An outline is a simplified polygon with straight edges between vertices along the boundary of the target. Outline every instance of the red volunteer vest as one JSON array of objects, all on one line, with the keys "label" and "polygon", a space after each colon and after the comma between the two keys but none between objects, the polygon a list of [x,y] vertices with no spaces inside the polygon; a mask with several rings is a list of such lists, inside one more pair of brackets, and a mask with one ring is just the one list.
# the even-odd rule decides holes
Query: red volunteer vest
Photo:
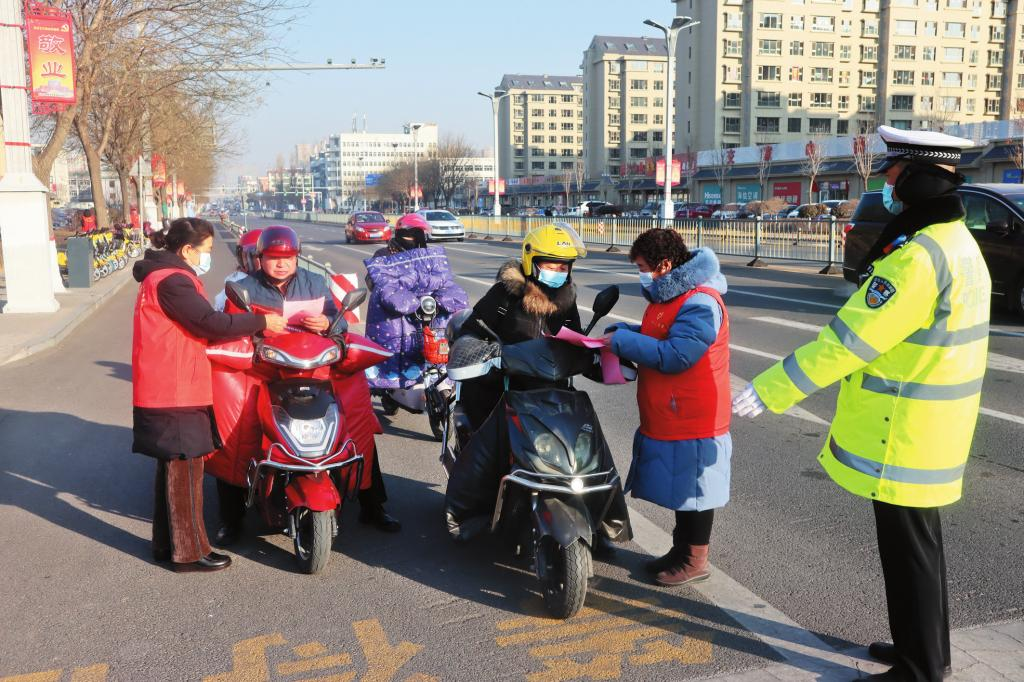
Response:
[{"label": "red volunteer vest", "polygon": [[211,367],[206,355],[207,340],[192,335],[165,315],[158,301],[157,286],[170,275],[181,274],[189,278],[202,296],[206,295],[201,281],[192,272],[169,268],[156,271],[146,277],[140,286],[134,313],[132,365],[133,387],[133,406],[145,408],[166,408],[207,406],[213,404]]},{"label": "red volunteer vest", "polygon": [[699,287],[666,302],[650,304],[645,311],[640,333],[664,341],[681,308],[692,295],[703,293],[712,296],[722,309],[722,322],[717,338],[700,360],[687,370],[676,374],[666,374],[647,367],[639,366],[637,399],[639,407],[641,433],[653,439],[670,441],[714,437],[729,432],[731,409],[729,358],[729,323],[726,309],[719,293],[714,289]]}]

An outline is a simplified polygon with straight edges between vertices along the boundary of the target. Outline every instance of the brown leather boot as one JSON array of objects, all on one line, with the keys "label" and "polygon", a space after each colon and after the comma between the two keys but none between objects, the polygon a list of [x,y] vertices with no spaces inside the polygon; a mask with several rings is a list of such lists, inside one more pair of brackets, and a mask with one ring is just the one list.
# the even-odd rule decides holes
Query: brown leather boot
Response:
[{"label": "brown leather boot", "polygon": [[684,558],[673,567],[658,573],[655,579],[656,583],[663,586],[676,586],[703,581],[711,577],[708,568],[708,559],[709,545],[687,545]]}]

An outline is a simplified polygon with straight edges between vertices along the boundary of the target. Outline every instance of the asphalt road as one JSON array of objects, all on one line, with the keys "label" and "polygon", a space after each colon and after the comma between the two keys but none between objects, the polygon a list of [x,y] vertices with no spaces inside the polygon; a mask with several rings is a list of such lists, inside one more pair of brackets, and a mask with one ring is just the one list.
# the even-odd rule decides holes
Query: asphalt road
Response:
[{"label": "asphalt road", "polygon": [[[648,585],[642,573],[643,541],[625,546],[609,562],[598,562],[585,614],[565,624],[545,619],[527,566],[494,541],[456,547],[446,537],[440,513],[445,479],[424,417],[401,413],[386,423],[379,447],[392,510],[406,525],[400,536],[382,535],[355,522],[357,508],[346,509],[330,565],[320,576],[296,574],[288,538],[267,533],[253,517],[231,570],[211,575],[175,575],[149,559],[153,461],[131,454],[130,324],[134,287],[126,287],[57,349],[0,369],[0,532],[6,543],[0,558],[0,598],[7,621],[0,633],[0,676],[50,672],[24,680],[289,680],[566,679],[690,679],[765,666],[784,657],[746,630],[731,605],[745,601],[767,614],[776,610],[841,650],[888,635],[870,505],[834,487],[814,461],[833,410],[834,389],[809,398],[797,414],[734,422],[733,501],[717,515],[711,557],[720,574],[703,589],[666,590]],[[1024,411],[1020,391],[1024,362],[1024,325],[998,317],[975,445],[963,496],[944,516],[954,628],[1020,617],[1024,604],[1024,573],[1019,570],[1024,529]],[[751,377],[816,333],[842,301],[833,292],[842,282],[805,271],[755,270],[727,262],[735,381]],[[622,286],[617,318],[640,319],[644,305],[633,270],[622,256],[598,253],[579,263],[573,274],[584,306],[608,283]],[[626,471],[637,418],[633,386],[605,387],[579,382],[593,397],[620,470]],[[484,293],[502,260],[516,255],[517,245],[470,240],[448,246],[449,259],[472,301]],[[376,247],[344,245],[340,228],[303,224],[306,253],[342,272],[364,273],[361,262]],[[671,513],[638,500],[629,501],[648,541],[671,529]],[[212,296],[232,264],[227,246],[219,246],[207,282]],[[212,484],[207,486],[206,517],[211,534],[217,527]]]}]

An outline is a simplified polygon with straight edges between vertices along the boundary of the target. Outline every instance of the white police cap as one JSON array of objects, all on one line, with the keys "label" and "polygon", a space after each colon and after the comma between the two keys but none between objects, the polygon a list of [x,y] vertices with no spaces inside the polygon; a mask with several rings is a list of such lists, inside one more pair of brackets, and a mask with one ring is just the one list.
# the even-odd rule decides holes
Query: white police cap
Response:
[{"label": "white police cap", "polygon": [[878,134],[887,146],[887,154],[877,172],[884,172],[900,161],[915,161],[940,165],[950,165],[955,166],[960,162],[962,150],[975,145],[971,140],[933,131],[921,130],[903,130],[883,125],[878,127]]}]

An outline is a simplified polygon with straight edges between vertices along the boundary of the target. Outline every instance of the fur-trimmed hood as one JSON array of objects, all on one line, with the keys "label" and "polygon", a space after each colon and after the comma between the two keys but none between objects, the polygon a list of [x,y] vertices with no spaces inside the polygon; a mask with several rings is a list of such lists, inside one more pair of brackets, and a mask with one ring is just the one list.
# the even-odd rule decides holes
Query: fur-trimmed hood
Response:
[{"label": "fur-trimmed hood", "polygon": [[721,272],[719,260],[711,249],[704,247],[693,251],[691,258],[665,275],[654,280],[653,286],[649,289],[642,288],[642,292],[646,299],[655,303],[662,303],[673,299],[693,289],[701,286],[713,289],[724,295],[728,288],[725,276]]},{"label": "fur-trimmed hood", "polygon": [[503,285],[510,296],[522,299],[522,309],[531,315],[548,316],[566,313],[576,300],[576,290],[571,278],[561,287],[554,289],[541,285],[526,276],[522,269],[522,262],[516,258],[504,263],[499,269],[496,280]]}]

